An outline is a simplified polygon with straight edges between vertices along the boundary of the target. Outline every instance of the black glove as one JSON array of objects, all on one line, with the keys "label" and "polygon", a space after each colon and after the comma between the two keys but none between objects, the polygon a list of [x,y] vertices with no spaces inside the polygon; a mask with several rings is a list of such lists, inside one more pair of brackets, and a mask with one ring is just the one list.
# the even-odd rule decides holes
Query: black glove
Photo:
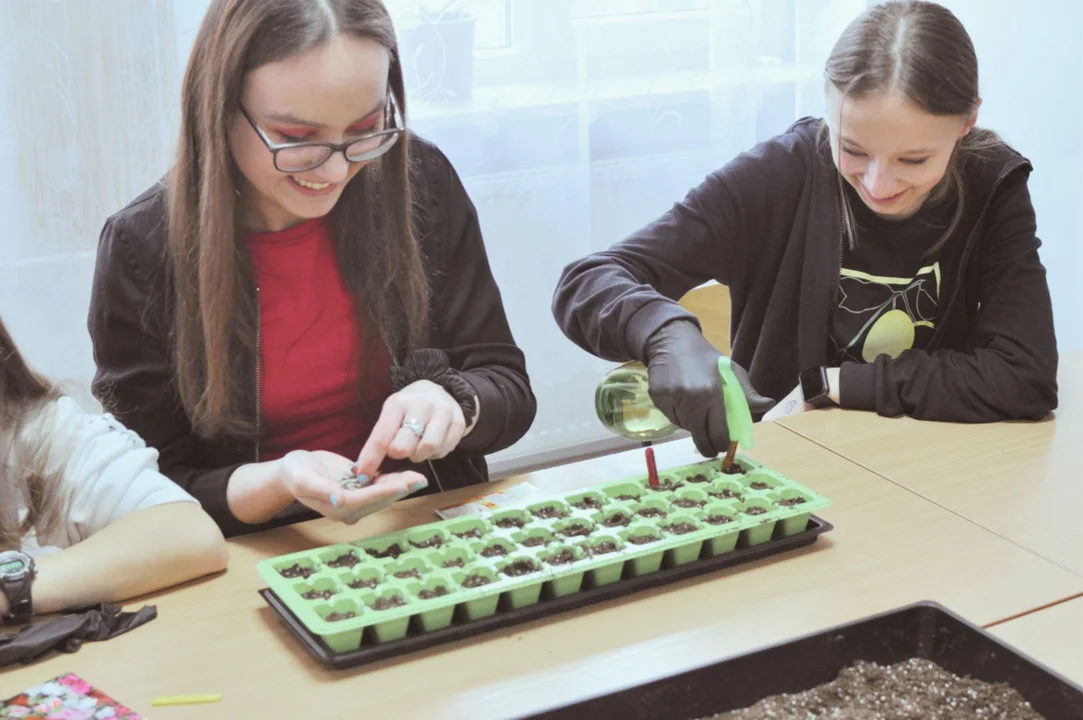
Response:
[{"label": "black glove", "polygon": [[113,638],[157,618],[156,606],[145,606],[136,612],[123,612],[119,605],[103,604],[86,609],[70,612],[36,622],[23,628],[21,632],[0,632],[0,668],[16,663],[29,664],[42,657],[52,650],[68,653],[76,653],[85,641],[101,641]]},{"label": "black glove", "polygon": [[[714,457],[729,450],[730,441],[718,365],[721,353],[707,341],[698,327],[690,321],[679,320],[668,323],[652,334],[646,343],[645,350],[649,373],[649,393],[653,402],[670,421],[691,433],[697,450],[706,457]],[[746,371],[736,363],[731,363],[733,371],[741,385],[753,416],[761,415],[774,405],[775,401],[760,395],[751,385]]]}]

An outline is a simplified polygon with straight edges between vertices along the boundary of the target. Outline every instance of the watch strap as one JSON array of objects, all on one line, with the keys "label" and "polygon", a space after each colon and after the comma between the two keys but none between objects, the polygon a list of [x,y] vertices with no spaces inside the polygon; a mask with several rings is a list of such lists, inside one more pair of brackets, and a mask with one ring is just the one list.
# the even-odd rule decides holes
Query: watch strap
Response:
[{"label": "watch strap", "polygon": [[22,623],[28,622],[33,616],[32,585],[35,573],[32,569],[20,578],[5,580],[0,587],[8,599],[8,614],[4,617],[5,622]]}]

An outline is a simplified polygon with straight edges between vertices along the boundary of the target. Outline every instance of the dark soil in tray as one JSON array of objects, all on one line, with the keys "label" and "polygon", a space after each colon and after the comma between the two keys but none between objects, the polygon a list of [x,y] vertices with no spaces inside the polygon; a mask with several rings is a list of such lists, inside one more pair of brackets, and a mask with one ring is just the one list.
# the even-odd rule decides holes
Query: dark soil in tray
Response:
[{"label": "dark soil in tray", "polygon": [[604,519],[601,523],[607,527],[618,527],[616,526],[627,527],[631,522],[631,517],[627,513],[621,512],[617,512]]},{"label": "dark soil in tray", "polygon": [[670,478],[662,479],[660,478],[657,486],[651,486],[652,489],[660,491],[673,491],[683,487],[683,482],[678,480],[674,480]]},{"label": "dark soil in tray", "polygon": [[713,497],[721,499],[736,499],[739,501],[743,501],[743,496],[731,489],[727,488],[720,491],[714,491],[707,493]]},{"label": "dark soil in tray", "polygon": [[343,613],[339,612],[332,612],[324,618],[328,622],[338,622],[356,617],[356,613],[352,611],[348,611]]},{"label": "dark soil in tray", "polygon": [[368,579],[356,579],[347,585],[352,589],[373,589],[377,587],[378,583],[376,578],[372,578]]},{"label": "dark soil in tray", "polygon": [[577,558],[574,552],[569,549],[565,549],[547,558],[546,562],[551,565],[563,565],[575,562]]},{"label": "dark soil in tray", "polygon": [[639,536],[634,536],[628,537],[628,542],[635,545],[641,545],[659,541],[659,538],[652,535],[641,535]]},{"label": "dark soil in tray", "polygon": [[473,574],[465,578],[461,584],[463,588],[471,589],[489,584],[493,581],[482,575]]},{"label": "dark soil in tray", "polygon": [[620,501],[636,501],[640,498],[637,495],[625,494],[622,495],[616,496],[616,499]]},{"label": "dark soil in tray", "polygon": [[720,468],[724,474],[733,475],[739,475],[746,474],[746,471],[738,463],[734,462],[728,470],[724,467]]},{"label": "dark soil in tray", "polygon": [[473,529],[459,533],[455,533],[456,537],[463,539],[478,539],[482,538],[482,534],[481,530],[477,528],[473,528]]},{"label": "dark soil in tray", "polygon": [[807,501],[804,497],[797,496],[795,497],[784,499],[778,502],[777,504],[784,507],[792,507],[803,504]]},{"label": "dark soil in tray", "polygon": [[720,514],[712,514],[704,518],[705,522],[712,525],[720,525],[729,523],[733,521],[733,518],[729,516]]},{"label": "dark soil in tray", "polygon": [[701,473],[686,477],[687,482],[696,484],[705,483],[709,481],[709,479],[707,475]]},{"label": "dark soil in tray", "polygon": [[705,501],[686,498],[672,500],[673,505],[684,509],[699,508],[703,507],[706,503]]},{"label": "dark soil in tray", "polygon": [[765,514],[768,512],[765,508],[758,506],[752,506],[744,511],[746,515],[756,516]]},{"label": "dark soil in tray", "polygon": [[501,572],[511,577],[526,575],[539,570],[539,566],[531,560],[524,559],[514,561],[505,567]]},{"label": "dark soil in tray", "polygon": [[769,489],[770,485],[768,483],[761,481],[755,481],[751,483],[750,482],[749,487],[754,490],[760,491]]},{"label": "dark soil in tray", "polygon": [[584,548],[590,555],[594,556],[607,554],[619,551],[618,545],[612,541],[605,541],[594,545],[585,545]]},{"label": "dark soil in tray", "polygon": [[317,572],[314,568],[303,566],[296,564],[287,568],[280,570],[280,574],[285,578],[291,579],[298,578],[307,578]]},{"label": "dark soil in tray", "polygon": [[405,605],[404,600],[398,596],[387,596],[377,599],[370,607],[374,610],[381,611]]},{"label": "dark soil in tray", "polygon": [[426,600],[443,596],[449,594],[449,590],[444,586],[441,585],[431,590],[426,589],[421,591],[418,596],[420,600]]},{"label": "dark soil in tray", "polygon": [[855,720],[1043,720],[1014,688],[1002,683],[994,684],[958,677],[928,660],[913,659],[886,667],[860,660],[842,671],[834,681],[800,693],[778,695],[766,698],[751,707],[712,716],[703,720],[786,720],[800,718],[847,718]]},{"label": "dark soil in tray", "polygon": [[325,590],[317,590],[313,589],[302,594],[302,597],[307,600],[327,599],[336,594],[336,591],[331,589]]},{"label": "dark soil in tray", "polygon": [[327,563],[328,567],[334,568],[353,567],[360,563],[360,559],[352,552],[343,554]]},{"label": "dark soil in tray", "polygon": [[452,567],[465,568],[465,562],[463,558],[457,558],[452,560],[448,560],[442,563],[442,568],[454,568]]},{"label": "dark soil in tray", "polygon": [[591,528],[585,525],[579,523],[575,523],[559,531],[560,533],[566,537],[587,536],[591,534]]},{"label": "dark soil in tray", "polygon": [[591,509],[595,510],[600,509],[604,506],[597,498],[591,497],[582,498],[579,502],[573,504],[574,507],[580,510],[587,510]]},{"label": "dark soil in tray", "polygon": [[443,540],[440,535],[433,535],[433,536],[421,542],[415,542],[411,541],[410,543],[413,547],[421,549],[430,548],[438,548],[442,546]]},{"label": "dark soil in tray", "polygon": [[507,517],[495,521],[493,524],[500,528],[505,529],[515,528],[520,529],[526,524],[524,520],[516,517]]},{"label": "dark soil in tray", "polygon": [[394,573],[394,577],[401,579],[411,578],[421,579],[422,575],[420,570],[415,568],[415,569],[396,572]]},{"label": "dark soil in tray", "polygon": [[669,525],[663,526],[663,530],[672,534],[681,535],[691,533],[697,530],[696,526],[687,522],[681,522],[679,523],[674,523]]},{"label": "dark soil in tray", "polygon": [[648,507],[650,508],[643,508],[637,511],[637,514],[645,518],[652,518],[665,517],[667,513],[661,509]]},{"label": "dark soil in tray", "polygon": [[559,507],[552,506],[548,507],[545,507],[532,511],[532,514],[539,518],[546,519],[559,519],[567,517],[567,513]]},{"label": "dark soil in tray", "polygon": [[495,544],[484,548],[480,553],[484,557],[488,558],[508,555],[508,550],[504,546]]},{"label": "dark soil in tray", "polygon": [[525,547],[534,547],[546,545],[550,542],[548,539],[542,536],[535,536],[524,539],[520,544]]},{"label": "dark soil in tray", "polygon": [[394,543],[384,550],[382,551],[370,548],[365,551],[372,557],[377,558],[389,558],[396,559],[405,552],[399,543]]}]

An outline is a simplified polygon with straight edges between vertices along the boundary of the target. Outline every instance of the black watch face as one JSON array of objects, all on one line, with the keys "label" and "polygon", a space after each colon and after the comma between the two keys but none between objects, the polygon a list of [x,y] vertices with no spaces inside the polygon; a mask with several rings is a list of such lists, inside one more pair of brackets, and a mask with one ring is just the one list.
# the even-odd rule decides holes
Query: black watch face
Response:
[{"label": "black watch face", "polygon": [[822,367],[817,367],[803,371],[800,375],[800,383],[802,390],[803,397],[808,401],[819,396],[826,395],[828,392],[826,373]]}]

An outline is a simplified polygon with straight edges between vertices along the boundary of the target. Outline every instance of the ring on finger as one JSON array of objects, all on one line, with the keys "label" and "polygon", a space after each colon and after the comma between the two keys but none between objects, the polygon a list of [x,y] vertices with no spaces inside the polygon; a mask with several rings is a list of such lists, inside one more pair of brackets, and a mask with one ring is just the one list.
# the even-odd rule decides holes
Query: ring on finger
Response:
[{"label": "ring on finger", "polygon": [[412,432],[419,438],[424,435],[425,425],[422,421],[416,418],[408,418],[402,422],[402,427]]}]

